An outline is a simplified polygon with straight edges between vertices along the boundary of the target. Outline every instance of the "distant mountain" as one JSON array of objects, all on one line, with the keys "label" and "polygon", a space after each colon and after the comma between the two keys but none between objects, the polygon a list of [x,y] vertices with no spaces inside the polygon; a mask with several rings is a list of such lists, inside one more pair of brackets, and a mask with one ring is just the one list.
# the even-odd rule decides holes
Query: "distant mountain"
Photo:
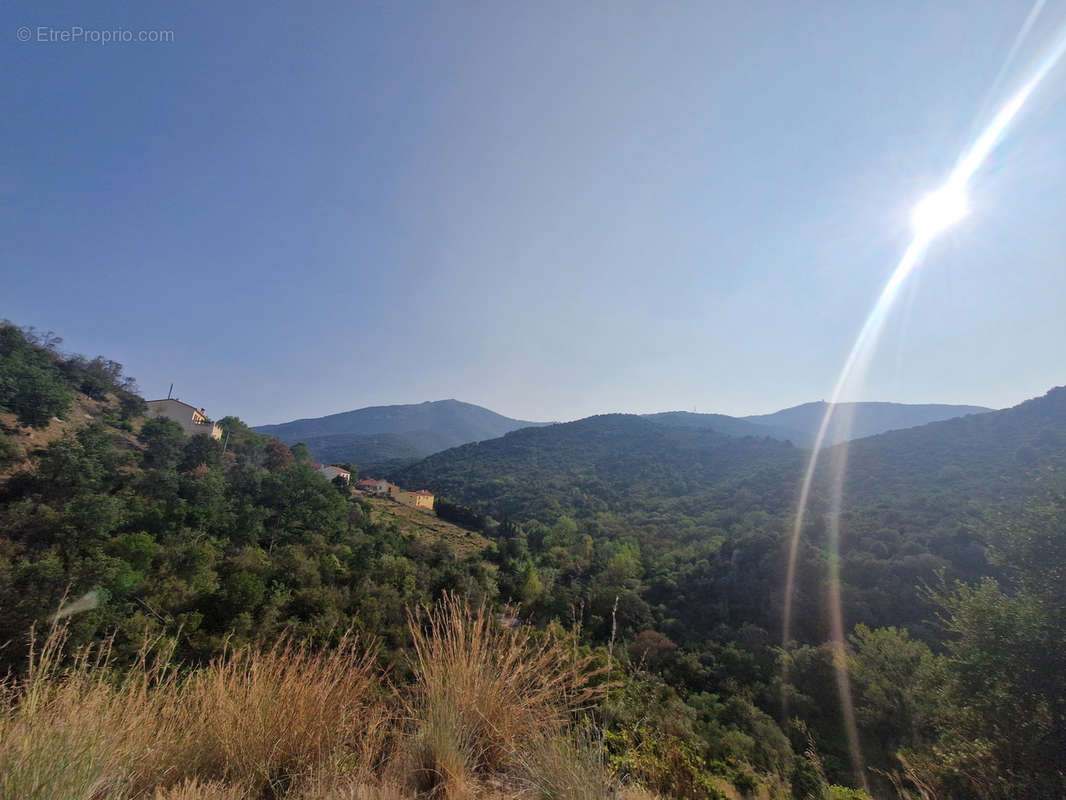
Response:
[{"label": "distant mountain", "polygon": [[848,443],[847,464],[848,491],[852,497],[933,496],[949,494],[975,501],[986,501],[1040,488],[1040,483],[1061,480],[1066,468],[1066,386],[1050,389],[1045,395],[1006,409],[952,418],[906,429],[890,431]]},{"label": "distant mountain", "polygon": [[675,411],[642,415],[644,418],[656,423],[678,428],[713,430],[729,436],[742,436],[769,437],[784,441],[791,441],[797,445],[806,444],[810,437],[806,432],[792,429],[771,423],[762,424],[746,419],[720,414]]},{"label": "distant mountain", "polygon": [[[316,459],[327,463],[349,461],[361,467],[387,465],[393,468],[466,443],[495,439],[514,430],[546,424],[509,418],[482,407],[452,399],[416,404],[371,407],[320,417],[256,427],[255,431],[277,437],[289,445],[304,441]],[[813,442],[828,404],[816,401],[769,414],[737,417],[720,414],[701,414],[679,411],[643,415],[644,421],[675,429],[704,430],[735,437],[772,438],[808,448]],[[867,402],[840,404],[826,442],[832,444],[964,415],[984,413],[990,409],[976,406]],[[854,415],[850,432],[845,428],[847,413]]]},{"label": "distant mountain", "polygon": [[[673,427],[713,430],[731,436],[771,437],[806,447],[812,446],[829,403],[821,401],[800,405],[769,414],[736,417],[720,414],[701,414],[679,411],[642,415],[648,420]],[[956,417],[987,412],[992,409],[977,406],[930,404],[908,404],[880,402],[839,403],[826,438],[827,446],[892,430],[909,428]],[[847,426],[849,413],[853,416],[850,431]]]},{"label": "distant mountain", "polygon": [[[779,420],[813,428],[827,408],[825,403],[811,403],[774,414],[745,419],[680,412],[643,416],[615,414],[591,417],[573,422],[511,432],[501,438],[442,451],[393,474],[398,481],[426,487],[495,514],[511,515],[623,511],[657,498],[676,500],[687,496],[709,498],[728,484],[757,494],[764,509],[779,512],[788,508],[808,453],[774,439],[787,438],[788,429],[754,422],[750,419]],[[848,442],[848,497],[865,503],[894,495],[912,499],[942,492],[975,500],[1003,497],[1027,490],[1033,466],[1066,467],[1066,386],[1012,408],[994,412],[972,406],[913,406],[885,403],[847,404],[855,413],[856,434],[885,425],[903,425],[928,416],[939,420]],[[833,460],[822,458],[823,468]]]},{"label": "distant mountain", "polygon": [[417,404],[370,407],[321,417],[255,427],[257,432],[277,437],[287,444],[305,442],[315,458],[324,462],[351,461],[357,465],[398,460],[414,460],[448,448],[471,442],[496,438],[516,429],[544,424],[509,418],[479,406],[450,399]]},{"label": "distant mountain", "polygon": [[409,462],[419,460],[434,451],[425,443],[432,439],[432,432],[418,432],[411,434],[339,434],[311,437],[302,440],[308,447],[315,459],[324,463],[352,462],[363,468],[368,464],[395,461]]},{"label": "distant mountain", "polygon": [[[982,414],[993,410],[986,407],[963,405],[929,404],[909,404],[882,402],[839,403],[827,434],[826,444],[834,444],[853,439],[858,439],[894,430],[910,428],[948,419],[974,414]],[[825,413],[830,404],[820,401],[799,405],[769,414],[741,417],[740,421],[769,427],[777,431],[789,431],[800,438],[791,439],[797,445],[810,446],[815,439]],[[779,438],[790,438],[775,434],[769,434]],[[850,431],[848,427],[849,415],[851,419]]]}]

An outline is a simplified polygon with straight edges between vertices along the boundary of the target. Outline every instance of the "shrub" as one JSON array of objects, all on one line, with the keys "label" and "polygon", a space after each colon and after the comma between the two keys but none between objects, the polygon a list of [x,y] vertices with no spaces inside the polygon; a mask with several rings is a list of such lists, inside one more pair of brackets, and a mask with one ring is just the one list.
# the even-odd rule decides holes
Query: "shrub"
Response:
[{"label": "shrub", "polygon": [[724,797],[715,786],[705,763],[694,744],[679,737],[644,725],[606,733],[606,742],[611,752],[610,763],[612,771],[621,779],[635,781],[648,789],[661,795],[688,800],[719,800]]},{"label": "shrub", "polygon": [[0,431],[0,469],[3,469],[19,462],[22,457],[22,449],[10,438],[5,434]]}]

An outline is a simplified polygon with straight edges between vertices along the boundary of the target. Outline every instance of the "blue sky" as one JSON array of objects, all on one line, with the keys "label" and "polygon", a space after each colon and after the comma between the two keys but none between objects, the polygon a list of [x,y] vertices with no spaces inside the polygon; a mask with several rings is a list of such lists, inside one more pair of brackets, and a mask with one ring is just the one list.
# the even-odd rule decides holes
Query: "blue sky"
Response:
[{"label": "blue sky", "polygon": [[[456,397],[526,420],[569,419],[607,411],[692,410],[755,414],[827,396],[857,331],[909,238],[909,208],[939,182],[1066,15],[1061,4],[1050,3],[997,88],[992,87],[1030,6],[1003,2],[519,3],[70,3],[12,1],[0,9],[4,123],[0,128],[0,316],[63,335],[66,349],[121,360],[149,398],[174,392],[217,416],[234,413],[255,425],[379,404]],[[1066,66],[1058,66],[972,185],[970,216],[938,241],[893,314],[860,399],[1011,405],[1066,381],[1066,149]],[[41,28],[172,31],[170,43],[37,42]],[[30,42],[16,40],[20,25],[34,32]]]}]

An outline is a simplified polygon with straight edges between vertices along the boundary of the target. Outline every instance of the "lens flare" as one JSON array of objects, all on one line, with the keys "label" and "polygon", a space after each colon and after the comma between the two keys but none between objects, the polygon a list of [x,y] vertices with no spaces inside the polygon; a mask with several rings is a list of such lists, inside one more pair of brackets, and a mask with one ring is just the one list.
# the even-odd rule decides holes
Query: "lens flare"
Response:
[{"label": "lens flare", "polygon": [[[798,552],[818,463],[832,422],[842,397],[851,389],[861,385],[888,315],[906,278],[917,268],[935,236],[965,216],[968,209],[966,198],[967,186],[1038,86],[1066,53],[1066,31],[1060,31],[1060,35],[1026,82],[1011,95],[960,159],[945,184],[918,203],[913,213],[914,236],[882,290],[856,338],[836,382],[817,434],[802,482],[792,528],[785,585],[783,620],[783,640],[786,649],[791,641]],[[845,443],[833,448],[829,469],[829,511],[826,517],[828,546],[828,600],[831,641],[837,684],[854,773],[864,788],[868,787],[854,714],[849,674],[847,667],[840,578],[840,521],[850,419],[845,419],[842,432]],[[1032,26],[1034,16],[1043,5],[1039,0],[1023,27],[1023,34]],[[783,684],[787,684],[787,672],[783,676]],[[1011,52],[1012,59],[1020,39]]]},{"label": "lens flare", "polygon": [[966,216],[969,210],[966,194],[963,187],[952,184],[948,184],[924,197],[915,207],[912,214],[912,225],[917,236],[931,237],[959,221]]}]

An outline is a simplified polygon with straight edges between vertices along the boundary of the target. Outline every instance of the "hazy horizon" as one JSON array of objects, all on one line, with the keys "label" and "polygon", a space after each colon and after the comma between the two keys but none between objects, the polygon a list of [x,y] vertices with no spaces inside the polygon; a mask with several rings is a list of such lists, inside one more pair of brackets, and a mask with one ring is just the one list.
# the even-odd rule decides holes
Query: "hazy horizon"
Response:
[{"label": "hazy horizon", "polygon": [[[704,414],[721,414],[725,412],[676,408],[645,411],[617,410],[598,411],[579,417],[564,419],[533,419],[522,417],[516,417],[503,411],[460,398],[449,397],[434,400],[416,401],[408,403],[372,403],[367,406],[298,417],[270,422],[245,422],[254,427],[263,427],[307,419],[314,419],[372,408],[413,405],[424,403],[446,402],[450,400],[477,406],[509,418],[525,422],[540,423],[560,423],[574,421],[601,414],[623,414],[642,415],[678,412]],[[823,398],[816,400],[806,401],[789,406],[779,406],[770,410],[728,415],[741,419],[748,417],[764,415],[811,403],[828,402]],[[963,407],[977,407],[981,404],[969,403],[909,403],[905,405],[949,405]],[[895,404],[899,401],[885,400],[865,400],[859,401],[843,400],[842,404],[867,402]],[[992,407],[984,407],[991,411],[1002,409]]]},{"label": "hazy horizon", "polygon": [[[413,405],[453,400],[481,407],[512,419],[537,423],[567,422],[603,414],[630,414],[639,415],[674,412],[683,412],[705,414],[721,414],[739,418],[764,415],[810,403],[829,402],[825,396],[786,404],[776,403],[768,399],[762,408],[732,412],[700,407],[680,407],[635,409],[606,407],[576,416],[550,418],[518,415],[469,398],[452,396],[375,402],[329,410],[301,412],[289,417],[263,420],[250,418],[233,408],[212,409],[204,405],[196,394],[183,394],[175,383],[172,397],[206,409],[214,419],[229,415],[238,416],[247,424],[253,427],[269,426],[304,419],[314,419],[368,408]],[[840,403],[897,403],[911,405],[983,406],[991,410],[1002,410],[1043,395],[1049,390],[1063,384],[1052,384],[1034,394],[1021,397],[1000,406],[968,400],[900,400],[879,397],[843,398]],[[65,353],[109,357],[106,353],[98,354],[81,350],[65,339],[58,349]],[[139,393],[148,400],[164,399],[170,390],[169,386],[160,393],[150,391],[138,380]],[[138,374],[133,366],[125,364],[125,373],[136,379]],[[48,327],[32,326],[40,333],[51,331]],[[16,320],[11,320],[17,324],[23,324]],[[61,331],[52,331],[58,335]]]}]

